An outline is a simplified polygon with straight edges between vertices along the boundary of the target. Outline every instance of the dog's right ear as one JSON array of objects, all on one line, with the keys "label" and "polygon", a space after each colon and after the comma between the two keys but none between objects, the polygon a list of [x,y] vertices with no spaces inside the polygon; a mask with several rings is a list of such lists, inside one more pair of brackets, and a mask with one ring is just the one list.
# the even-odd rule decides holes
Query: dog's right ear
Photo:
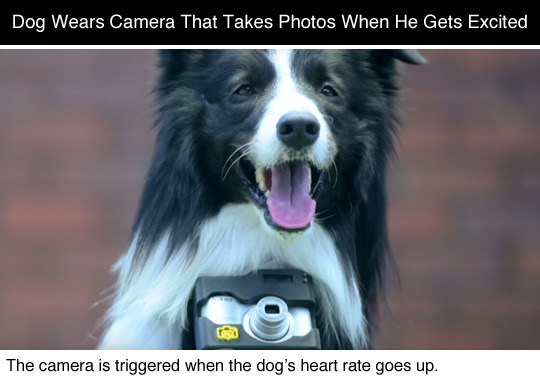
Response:
[{"label": "dog's right ear", "polygon": [[158,51],[158,64],[162,67],[168,67],[173,68],[178,71],[179,70],[181,71],[186,65],[195,61],[204,54],[203,50],[187,49],[164,49]]},{"label": "dog's right ear", "polygon": [[176,68],[180,68],[184,66],[189,55],[190,50],[178,49],[164,49],[158,51],[158,62],[162,67],[166,67],[175,66]]},{"label": "dog's right ear", "polygon": [[190,50],[176,49],[164,49],[158,51],[158,57],[160,62],[166,64],[174,62],[179,62],[186,58],[187,52]]},{"label": "dog's right ear", "polygon": [[182,50],[168,49],[161,49],[163,50],[158,50],[158,58],[160,62],[168,62],[173,61],[177,53],[177,51],[181,51]]}]

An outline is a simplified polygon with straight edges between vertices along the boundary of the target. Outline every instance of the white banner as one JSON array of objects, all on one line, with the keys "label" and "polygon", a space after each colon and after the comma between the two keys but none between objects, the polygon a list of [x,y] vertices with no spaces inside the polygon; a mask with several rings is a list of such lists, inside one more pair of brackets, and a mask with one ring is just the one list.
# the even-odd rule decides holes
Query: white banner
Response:
[{"label": "white banner", "polygon": [[208,351],[38,351],[6,350],[0,352],[0,377],[8,378],[25,377],[122,377],[233,377],[237,378],[278,377],[397,377],[406,378],[421,377],[448,378],[465,377],[492,377],[540,378],[540,351],[292,351],[244,351],[230,350]]}]

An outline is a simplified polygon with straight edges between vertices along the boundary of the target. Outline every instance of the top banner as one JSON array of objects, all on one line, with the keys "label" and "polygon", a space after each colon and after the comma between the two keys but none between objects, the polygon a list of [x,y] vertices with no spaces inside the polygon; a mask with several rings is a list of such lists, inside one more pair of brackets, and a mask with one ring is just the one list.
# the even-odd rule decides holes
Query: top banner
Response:
[{"label": "top banner", "polygon": [[140,6],[136,9],[116,8],[99,9],[93,6],[85,9],[62,8],[12,7],[0,17],[2,45],[254,45],[276,44],[315,45],[505,45],[528,46],[537,44],[538,18],[536,13],[525,8],[511,9],[507,7],[500,9],[493,5],[484,10],[476,8],[444,9],[436,7],[419,10],[411,7],[381,9],[371,6],[323,9],[311,6],[294,9],[265,9],[271,5],[258,4],[253,9],[228,7],[214,8],[177,5],[154,10]]}]

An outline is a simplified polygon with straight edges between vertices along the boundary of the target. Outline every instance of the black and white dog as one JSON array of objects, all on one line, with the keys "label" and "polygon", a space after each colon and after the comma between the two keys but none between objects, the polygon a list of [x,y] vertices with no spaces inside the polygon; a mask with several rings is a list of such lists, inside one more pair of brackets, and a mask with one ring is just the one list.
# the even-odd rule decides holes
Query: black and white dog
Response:
[{"label": "black and white dog", "polygon": [[396,60],[412,64],[423,64],[424,58],[414,50],[173,50],[160,52],[156,99],[158,132],[156,147],[134,227],[131,246],[116,266],[119,273],[114,302],[108,314],[108,326],[100,346],[104,349],[182,349],[182,332],[188,323],[187,306],[197,277],[242,275],[261,268],[298,268],[312,275],[319,305],[317,320],[324,349],[357,349],[369,347],[377,296],[384,282],[385,259],[388,251],[385,192],[385,173],[397,121],[395,109],[398,93]]}]

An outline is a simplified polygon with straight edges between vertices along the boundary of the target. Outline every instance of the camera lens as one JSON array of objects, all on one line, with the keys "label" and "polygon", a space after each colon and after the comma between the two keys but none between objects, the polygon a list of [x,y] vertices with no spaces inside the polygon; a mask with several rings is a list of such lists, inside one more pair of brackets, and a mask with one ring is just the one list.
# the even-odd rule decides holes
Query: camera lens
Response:
[{"label": "camera lens", "polygon": [[277,297],[272,297],[270,296],[262,298],[250,312],[249,326],[254,335],[266,341],[276,341],[282,339],[289,331],[291,319],[287,305],[283,300]]},{"label": "camera lens", "polygon": [[268,314],[279,314],[280,310],[279,306],[277,305],[275,305],[269,304],[265,306],[265,313]]}]

